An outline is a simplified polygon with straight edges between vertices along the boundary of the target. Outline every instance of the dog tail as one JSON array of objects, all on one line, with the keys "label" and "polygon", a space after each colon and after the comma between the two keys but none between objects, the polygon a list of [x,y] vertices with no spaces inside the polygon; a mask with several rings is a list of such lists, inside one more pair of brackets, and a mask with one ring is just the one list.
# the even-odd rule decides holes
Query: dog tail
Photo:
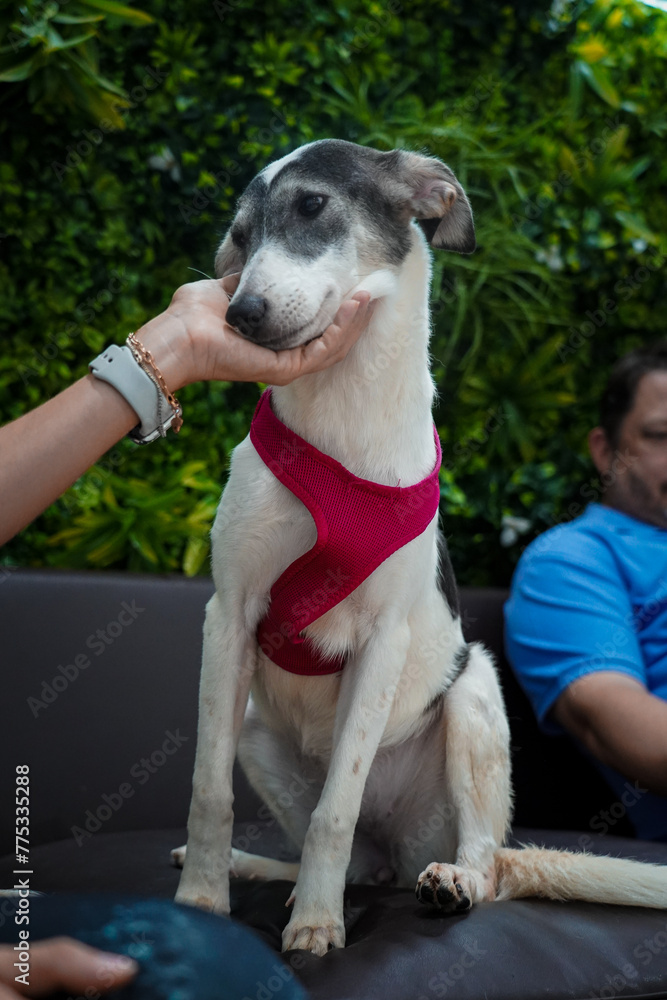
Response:
[{"label": "dog tail", "polygon": [[497,880],[497,900],[506,900],[524,897],[543,897],[555,900],[575,900],[608,904],[629,905],[667,909],[667,866],[554,849],[526,846],[521,849],[499,849],[495,855]]}]

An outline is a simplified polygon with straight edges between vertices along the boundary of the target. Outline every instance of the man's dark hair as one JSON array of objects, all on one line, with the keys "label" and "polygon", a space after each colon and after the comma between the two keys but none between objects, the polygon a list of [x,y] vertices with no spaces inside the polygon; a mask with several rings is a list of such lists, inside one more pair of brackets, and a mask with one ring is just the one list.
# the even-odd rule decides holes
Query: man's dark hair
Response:
[{"label": "man's dark hair", "polygon": [[643,376],[654,371],[667,371],[667,340],[655,343],[649,346],[636,349],[621,358],[612,369],[600,402],[600,423],[611,446],[616,449],[619,442],[622,423],[634,404],[637,386]]}]

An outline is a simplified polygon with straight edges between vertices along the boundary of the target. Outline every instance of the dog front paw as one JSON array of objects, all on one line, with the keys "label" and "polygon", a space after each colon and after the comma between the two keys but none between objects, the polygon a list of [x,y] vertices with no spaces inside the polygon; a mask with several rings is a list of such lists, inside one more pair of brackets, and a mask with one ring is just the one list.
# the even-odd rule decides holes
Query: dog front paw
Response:
[{"label": "dog front paw", "polygon": [[415,891],[418,900],[423,903],[434,906],[444,912],[464,912],[470,909],[475,895],[475,885],[473,875],[464,869],[448,864],[432,863],[419,876]]},{"label": "dog front paw", "polygon": [[221,915],[229,915],[230,911],[228,879],[225,879],[224,887],[214,887],[205,880],[198,879],[194,881],[186,880],[182,877],[174,899],[176,903],[193,906],[205,911]]},{"label": "dog front paw", "polygon": [[345,931],[343,923],[332,919],[321,919],[321,913],[309,924],[293,917],[285,929],[282,936],[282,952],[294,949],[305,950],[321,957],[334,948],[343,948],[345,944]]}]

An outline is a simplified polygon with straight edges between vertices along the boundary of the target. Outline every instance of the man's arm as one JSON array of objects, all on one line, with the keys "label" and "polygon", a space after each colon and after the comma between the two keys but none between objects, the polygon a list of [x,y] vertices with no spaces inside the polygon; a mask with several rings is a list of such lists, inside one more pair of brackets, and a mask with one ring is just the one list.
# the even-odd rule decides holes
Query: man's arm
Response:
[{"label": "man's arm", "polygon": [[609,670],[590,673],[572,682],[556,701],[553,710],[556,720],[575,737],[597,758],[633,781],[637,780],[653,793],[667,795],[667,702],[651,694],[641,682],[627,675]]},{"label": "man's arm", "polygon": [[601,763],[658,794],[667,795],[667,700],[650,693],[635,612],[612,545],[608,539],[577,524],[551,530],[531,545],[523,555],[513,581],[511,598],[506,607],[506,644],[509,659],[545,731],[557,732],[566,729]]}]

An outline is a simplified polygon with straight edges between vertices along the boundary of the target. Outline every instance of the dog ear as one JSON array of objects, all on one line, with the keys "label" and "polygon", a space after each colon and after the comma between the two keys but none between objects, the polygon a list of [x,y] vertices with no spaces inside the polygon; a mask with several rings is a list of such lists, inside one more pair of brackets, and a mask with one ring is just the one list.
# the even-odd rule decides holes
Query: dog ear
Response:
[{"label": "dog ear", "polygon": [[400,169],[402,183],[407,185],[409,192],[406,206],[411,216],[418,221],[429,242],[434,248],[445,249],[467,254],[472,253],[476,247],[475,232],[471,207],[464,191],[451,169],[439,159],[402,150]]},{"label": "dog ear", "polygon": [[245,262],[242,250],[235,245],[231,238],[231,230],[229,230],[225,238],[220,245],[216,253],[215,260],[215,271],[217,279],[236,272],[241,271]]}]

